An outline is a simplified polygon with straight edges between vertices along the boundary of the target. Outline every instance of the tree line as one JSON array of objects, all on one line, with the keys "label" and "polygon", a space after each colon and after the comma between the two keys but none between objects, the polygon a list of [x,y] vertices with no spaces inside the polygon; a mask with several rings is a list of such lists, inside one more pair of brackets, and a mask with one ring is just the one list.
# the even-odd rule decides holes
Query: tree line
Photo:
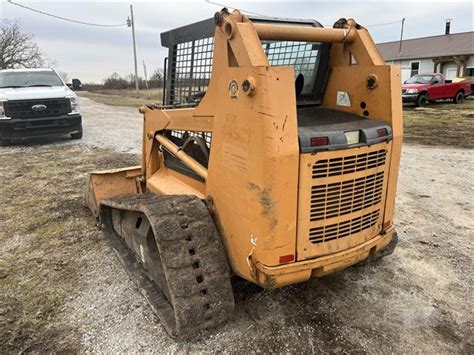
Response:
[{"label": "tree line", "polygon": [[[125,76],[121,76],[115,72],[103,80],[103,85],[101,86],[105,89],[120,89],[135,88],[135,77],[132,73]],[[163,69],[157,68],[147,80],[149,88],[159,88],[163,87]],[[139,76],[138,79],[139,89],[145,89],[146,87],[145,79]]]}]

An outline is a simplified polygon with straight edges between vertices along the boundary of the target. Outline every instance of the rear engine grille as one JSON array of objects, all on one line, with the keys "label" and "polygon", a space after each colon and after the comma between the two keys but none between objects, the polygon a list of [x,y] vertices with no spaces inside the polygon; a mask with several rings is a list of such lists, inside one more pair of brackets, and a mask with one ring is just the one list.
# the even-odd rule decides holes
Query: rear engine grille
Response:
[{"label": "rear engine grille", "polygon": [[359,217],[338,223],[309,229],[309,239],[311,243],[316,244],[331,241],[331,240],[343,238],[363,231],[372,227],[376,224],[379,217],[380,211],[376,210]]},{"label": "rear engine grille", "polygon": [[310,221],[316,221],[339,216],[355,212],[375,205],[381,202],[384,176],[384,171],[378,173],[346,181],[314,186],[312,187]]},{"label": "rear engine grille", "polygon": [[356,155],[320,160],[313,165],[312,176],[313,179],[335,176],[353,173],[377,167],[385,164],[387,150],[382,149],[380,150]]},{"label": "rear engine grille", "polygon": [[[32,118],[55,117],[63,115],[66,115],[71,112],[70,100],[66,98],[56,98],[52,99],[19,100],[12,101],[8,101],[4,103],[6,117],[17,118]],[[47,107],[43,111],[33,110],[34,105],[43,105]]]}]

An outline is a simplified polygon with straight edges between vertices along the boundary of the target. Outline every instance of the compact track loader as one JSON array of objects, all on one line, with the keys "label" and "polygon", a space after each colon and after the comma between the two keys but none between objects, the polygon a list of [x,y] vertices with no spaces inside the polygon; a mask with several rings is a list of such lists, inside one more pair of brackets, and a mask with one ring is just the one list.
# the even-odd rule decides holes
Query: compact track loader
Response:
[{"label": "compact track loader", "polygon": [[103,225],[104,232],[123,263],[171,335],[180,336],[220,323],[228,318],[234,305],[230,276],[236,275],[265,288],[276,288],[301,282],[390,254],[398,243],[392,222],[402,140],[402,114],[400,72],[398,67],[386,65],[366,29],[352,20],[339,19],[332,28],[324,28],[315,21],[249,17],[223,9],[211,19],[161,34],[162,44],[170,50],[166,65],[164,105],[139,108],[144,117],[141,166],[89,173],[86,194],[87,205]]}]

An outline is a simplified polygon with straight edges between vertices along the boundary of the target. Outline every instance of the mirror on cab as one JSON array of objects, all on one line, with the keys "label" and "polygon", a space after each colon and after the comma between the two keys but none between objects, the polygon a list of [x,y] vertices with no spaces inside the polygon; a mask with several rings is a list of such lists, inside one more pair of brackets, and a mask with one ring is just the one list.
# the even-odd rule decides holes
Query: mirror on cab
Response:
[{"label": "mirror on cab", "polygon": [[75,90],[81,90],[83,86],[80,80],[76,78],[74,79],[72,79],[72,89]]},{"label": "mirror on cab", "polygon": [[76,79],[72,79],[72,83],[68,83],[67,86],[74,91],[77,91],[82,90],[83,86],[81,81],[79,79],[75,78]]}]

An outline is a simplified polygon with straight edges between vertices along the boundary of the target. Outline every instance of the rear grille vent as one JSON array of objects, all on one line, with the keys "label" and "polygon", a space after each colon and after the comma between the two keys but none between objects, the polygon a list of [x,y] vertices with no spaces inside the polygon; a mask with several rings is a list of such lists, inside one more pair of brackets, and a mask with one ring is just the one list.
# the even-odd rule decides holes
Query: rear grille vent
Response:
[{"label": "rear grille vent", "polygon": [[[64,115],[66,115],[71,112],[70,100],[66,98],[56,98],[52,99],[45,99],[23,100],[8,101],[4,103],[6,117],[17,118],[33,118],[54,117]],[[36,105],[43,105],[47,107],[43,110],[34,110],[32,107]]]},{"label": "rear grille vent", "polygon": [[312,178],[315,179],[353,173],[377,167],[385,164],[387,150],[384,149],[380,150],[356,155],[320,160],[313,165]]},{"label": "rear grille vent", "polygon": [[330,241],[336,239],[338,239],[352,235],[373,227],[378,221],[380,211],[376,210],[362,216],[349,220],[338,223],[320,227],[310,228],[309,233],[309,239],[311,243],[316,244]]},{"label": "rear grille vent", "polygon": [[384,171],[352,180],[316,186],[312,186],[310,221],[316,221],[339,216],[355,212],[375,205],[381,202],[384,176]]}]

